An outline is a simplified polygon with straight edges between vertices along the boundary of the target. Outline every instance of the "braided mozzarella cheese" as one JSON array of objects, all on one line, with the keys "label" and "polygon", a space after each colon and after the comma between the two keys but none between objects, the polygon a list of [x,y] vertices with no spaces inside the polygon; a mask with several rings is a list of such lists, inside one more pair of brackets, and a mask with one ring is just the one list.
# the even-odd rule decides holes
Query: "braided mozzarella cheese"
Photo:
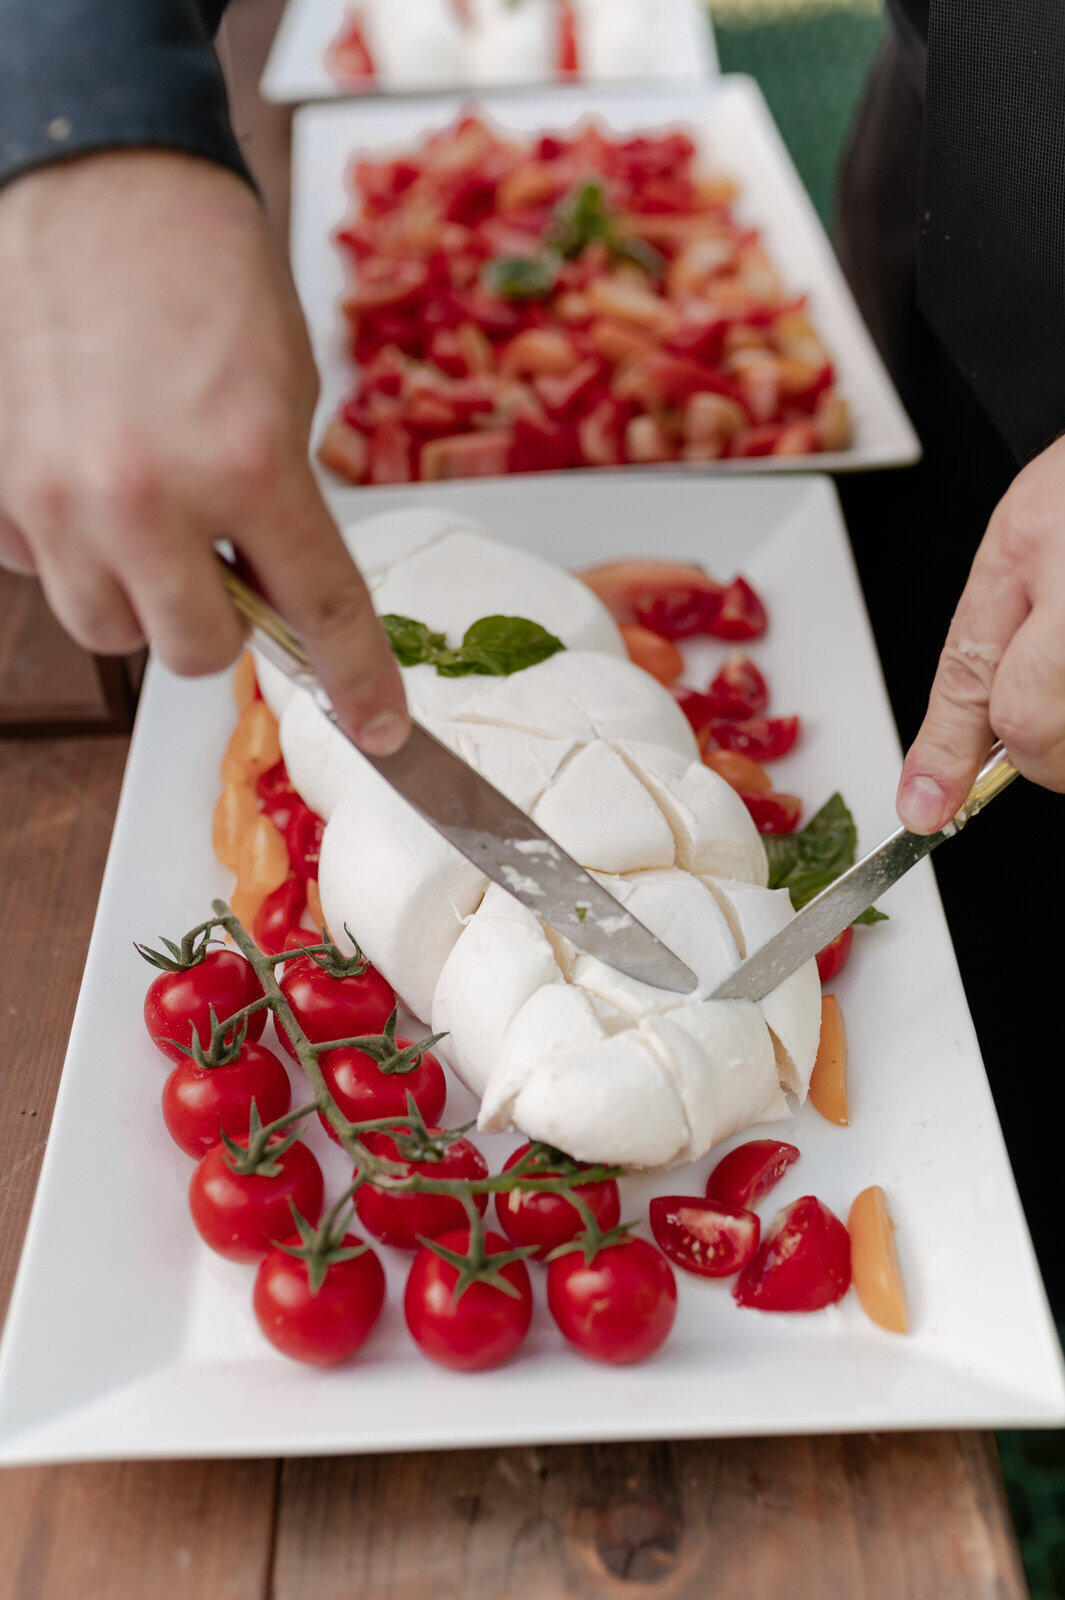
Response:
[{"label": "braided mozzarella cheese", "polygon": [[804,1097],[819,1039],[820,989],[813,961],[759,1004],[703,1000],[742,957],[792,914],[786,893],[767,890],[765,850],[746,808],[734,791],[700,761],[691,728],[669,693],[628,660],[613,620],[580,580],[448,513],[410,509],[367,519],[346,534],[380,611],[412,616],[454,641],[481,615],[521,615],[559,636],[566,650],[506,677],[443,678],[427,665],[403,669],[408,698],[417,718],[529,814],[692,968],[700,983],[694,999],[640,984],[578,949],[482,874],[419,817],[334,729],[311,701],[268,670],[260,675],[263,692],[280,717],[282,747],[292,782],[326,822],[319,877],[324,914],[342,948],[347,928],[413,1013],[448,1035],[438,1048],[481,1102],[480,1126],[488,1132],[512,1127],[583,1159],[655,1167],[694,1158],[741,1127],[787,1114],[782,1088]]}]

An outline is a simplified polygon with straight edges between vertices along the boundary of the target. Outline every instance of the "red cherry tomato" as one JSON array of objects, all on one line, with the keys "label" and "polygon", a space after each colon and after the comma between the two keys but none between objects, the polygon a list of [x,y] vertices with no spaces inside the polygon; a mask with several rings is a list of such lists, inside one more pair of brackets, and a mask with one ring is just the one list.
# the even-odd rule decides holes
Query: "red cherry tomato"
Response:
[{"label": "red cherry tomato", "polygon": [[759,1249],[733,1287],[732,1294],[739,1304],[767,1311],[815,1311],[842,1299],[851,1281],[850,1239],[845,1225],[814,1196],[804,1196],[783,1210],[770,1226]]},{"label": "red cherry tomato", "polygon": [[278,1239],[287,1239],[293,1231],[292,1204],[308,1222],[317,1222],[323,1205],[324,1185],[319,1163],[307,1146],[298,1141],[276,1158],[281,1170],[276,1176],[234,1173],[224,1146],[219,1144],[202,1157],[192,1175],[188,1197],[194,1222],[205,1242],[218,1253],[233,1261],[253,1261],[267,1253]]},{"label": "red cherry tomato", "polygon": [[758,761],[773,759],[787,753],[795,743],[800,730],[799,718],[794,715],[777,718],[751,718],[735,720],[713,720],[710,732],[711,742],[721,748],[751,756]]},{"label": "red cherry tomato", "polygon": [[699,1197],[683,1196],[657,1196],[650,1201],[649,1220],[656,1242],[669,1259],[685,1270],[707,1277],[728,1277],[745,1266],[757,1248],[760,1231],[759,1219],[754,1213],[741,1207]]},{"label": "red cherry tomato", "polygon": [[744,652],[732,652],[708,686],[707,695],[713,707],[712,716],[720,718],[749,718],[765,710],[769,700],[768,686],[760,670]]},{"label": "red cherry tomato", "polygon": [[[383,1242],[400,1249],[418,1250],[422,1239],[434,1239],[466,1222],[466,1209],[457,1197],[428,1193],[399,1193],[380,1190],[364,1185],[355,1196],[356,1209],[365,1228]],[[388,1160],[403,1162],[406,1171],[433,1178],[477,1180],[488,1176],[488,1167],[479,1150],[467,1139],[459,1138],[450,1143],[439,1160],[415,1160],[404,1162],[394,1138],[385,1133],[368,1133],[363,1140],[372,1153]],[[487,1195],[474,1197],[482,1215],[487,1208]],[[430,1134],[440,1131],[430,1127]]]},{"label": "red cherry tomato", "polygon": [[287,947],[287,940],[290,930],[298,924],[306,903],[305,882],[297,876],[284,882],[266,896],[255,917],[252,930],[257,946],[267,954],[276,954]]},{"label": "red cherry tomato", "polygon": [[799,1159],[800,1151],[794,1145],[780,1141],[763,1139],[746,1141],[729,1152],[716,1164],[709,1175],[706,1186],[706,1198],[748,1209],[766,1196],[781,1178],[789,1166]]},{"label": "red cherry tomato", "polygon": [[256,782],[256,793],[262,809],[283,835],[292,813],[301,802],[298,794],[288,776],[285,762],[281,760],[261,774]]},{"label": "red cherry tomato", "polygon": [[[332,977],[308,956],[287,963],[279,984],[300,1026],[312,1042],[319,1043],[332,1040],[380,1033],[396,1005],[394,991],[384,978],[368,963],[360,974],[338,978]],[[278,1037],[284,1049],[295,1059],[296,1053],[279,1024]]]},{"label": "red cherry tomato", "polygon": [[[386,1073],[371,1056],[351,1046],[320,1054],[318,1063],[336,1105],[348,1120],[354,1122],[401,1116],[408,1111],[407,1096],[411,1095],[426,1124],[438,1124],[446,1103],[447,1087],[443,1069],[433,1052],[424,1051],[418,1065],[409,1071]],[[322,1116],[322,1122],[331,1137],[339,1143],[339,1138],[328,1119]],[[395,1043],[402,1050],[413,1042],[398,1036]]]},{"label": "red cherry tomato", "polygon": [[[268,1253],[258,1268],[253,1294],[253,1305],[258,1324],[268,1340],[283,1354],[315,1366],[331,1366],[347,1360],[362,1345],[379,1316],[385,1296],[385,1275],[378,1256],[368,1247],[355,1258],[331,1263],[316,1294],[311,1291],[306,1262],[277,1247]],[[342,1247],[354,1247],[362,1242],[354,1235],[343,1236]],[[297,1244],[300,1240],[294,1235],[287,1242]]]},{"label": "red cherry tomato", "polygon": [[300,801],[292,812],[285,831],[285,840],[291,866],[298,879],[317,878],[323,834],[325,825],[323,819]]},{"label": "red cherry tomato", "polygon": [[[575,1237],[586,1226],[579,1211],[562,1193],[514,1190],[498,1193],[495,1198],[495,1207],[498,1220],[504,1232],[514,1245],[535,1245],[535,1259],[543,1260],[551,1250]],[[577,1186],[573,1190],[591,1209],[599,1226],[605,1232],[620,1222],[620,1198],[616,1181],[611,1179]],[[504,1164],[504,1171],[513,1167],[530,1149],[529,1143],[514,1151]],[[553,1170],[548,1165],[537,1169],[541,1175],[547,1175]]]},{"label": "red cherry tomato", "polygon": [[816,955],[819,977],[822,985],[831,981],[842,971],[849,957],[853,940],[853,926],[849,925]]},{"label": "red cherry tomato", "polygon": [[245,1043],[234,1062],[212,1067],[199,1067],[192,1058],[185,1058],[173,1068],[163,1088],[162,1107],[164,1121],[173,1139],[184,1152],[197,1159],[220,1142],[220,1129],[234,1139],[247,1140],[251,1102],[253,1098],[262,1124],[270,1123],[290,1109],[291,1089],[287,1072],[277,1056],[258,1043]]},{"label": "red cherry tomato", "polygon": [[[251,964],[241,954],[231,950],[212,950],[196,965],[180,972],[161,972],[150,985],[144,1003],[144,1017],[149,1034],[162,1053],[176,1063],[186,1058],[183,1051],[167,1041],[173,1039],[179,1045],[190,1046],[194,1031],[205,1050],[211,1041],[210,1010],[222,1021],[263,996],[262,988]],[[246,1037],[248,1041],[258,1040],[263,1031],[267,1013],[265,1008],[249,1016]]]},{"label": "red cherry tomato", "polygon": [[[404,1311],[410,1333],[425,1355],[446,1366],[463,1371],[484,1370],[502,1364],[516,1352],[528,1332],[532,1314],[532,1290],[525,1261],[514,1261],[497,1270],[515,1292],[512,1296],[493,1284],[480,1281],[470,1284],[456,1300],[453,1292],[459,1276],[458,1269],[435,1253],[430,1247],[422,1246],[412,1265],[405,1290]],[[445,1233],[437,1242],[456,1253],[465,1253],[469,1244],[469,1229],[458,1229]],[[489,1258],[509,1250],[508,1242],[500,1235],[490,1231],[485,1234],[485,1245]]]},{"label": "red cherry tomato", "polygon": [[781,835],[790,833],[797,827],[802,808],[802,802],[799,796],[778,791],[749,791],[739,790],[740,796],[752,817],[759,833]]},{"label": "red cherry tomato", "polygon": [[601,1248],[589,1265],[578,1248],[549,1262],[547,1279],[548,1305],[554,1319],[568,1341],[590,1358],[616,1364],[636,1363],[652,1354],[667,1338],[675,1319],[677,1297],[674,1273],[665,1257],[650,1242],[631,1236]]},{"label": "red cherry tomato", "polygon": [[715,637],[739,641],[749,640],[764,633],[768,624],[767,614],[761,600],[745,579],[737,575],[723,590],[720,605],[710,622],[707,630]]}]

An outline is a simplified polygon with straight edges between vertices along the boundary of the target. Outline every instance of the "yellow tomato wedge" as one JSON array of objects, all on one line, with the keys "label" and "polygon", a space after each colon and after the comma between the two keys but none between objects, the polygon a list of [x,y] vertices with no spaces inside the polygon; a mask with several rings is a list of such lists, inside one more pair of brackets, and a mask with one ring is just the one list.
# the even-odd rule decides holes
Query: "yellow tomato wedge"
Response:
[{"label": "yellow tomato wedge", "polygon": [[253,700],[243,711],[230,739],[222,764],[221,775],[223,782],[249,783],[278,762],[281,756],[277,720],[264,700]]},{"label": "yellow tomato wedge", "polygon": [[266,814],[258,813],[248,829],[241,844],[235,865],[238,890],[249,896],[259,896],[260,902],[289,877],[290,864],[284,836]]},{"label": "yellow tomato wedge", "polygon": [[675,644],[637,623],[621,623],[619,628],[629,659],[652,675],[659,682],[667,687],[679,678],[683,670],[683,659]]},{"label": "yellow tomato wedge", "polygon": [[822,996],[822,1013],[819,1045],[809,1087],[809,1099],[819,1113],[827,1120],[843,1127],[849,1124],[846,1083],[847,1049],[844,1021],[838,999],[833,993]]},{"label": "yellow tomato wedge", "polygon": [[241,655],[234,669],[232,677],[232,694],[238,712],[243,713],[254,700],[257,682],[253,657],[247,649]]},{"label": "yellow tomato wedge", "polygon": [[246,783],[228,782],[223,785],[213,814],[212,831],[212,843],[215,855],[222,864],[235,870],[245,840],[259,813],[255,792]]},{"label": "yellow tomato wedge", "polygon": [[247,931],[251,931],[258,913],[266,897],[266,893],[242,889],[238,884],[229,897],[230,909]]},{"label": "yellow tomato wedge", "polygon": [[905,1291],[898,1262],[893,1223],[889,1214],[883,1189],[875,1184],[861,1192],[852,1203],[848,1220],[852,1257],[852,1280],[863,1308],[872,1321],[889,1331],[905,1333],[909,1329]]}]

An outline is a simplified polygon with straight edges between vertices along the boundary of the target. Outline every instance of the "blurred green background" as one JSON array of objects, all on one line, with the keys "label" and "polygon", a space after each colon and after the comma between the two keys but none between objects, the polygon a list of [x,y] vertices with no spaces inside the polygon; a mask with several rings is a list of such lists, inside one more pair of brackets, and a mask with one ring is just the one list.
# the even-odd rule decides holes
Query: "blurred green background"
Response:
[{"label": "blurred green background", "polygon": [[826,225],[830,223],[834,175],[866,73],[885,29],[881,0],[709,0],[722,71],[747,73],[757,79],[806,187]]}]

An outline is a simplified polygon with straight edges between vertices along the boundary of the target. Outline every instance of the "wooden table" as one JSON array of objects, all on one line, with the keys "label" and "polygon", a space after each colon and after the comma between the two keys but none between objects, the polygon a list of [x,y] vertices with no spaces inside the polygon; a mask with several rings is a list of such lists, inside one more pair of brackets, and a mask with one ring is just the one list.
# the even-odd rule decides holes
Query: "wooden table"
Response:
[{"label": "wooden table", "polygon": [[[280,1461],[124,1463],[0,1470],[0,1600],[423,1600],[652,1600],[1018,1600],[1027,1594],[992,1436],[977,1432],[539,1448]],[[125,735],[0,739],[0,925],[6,938],[0,983],[5,1065],[0,1073],[0,1316],[6,1305],[39,1170],[127,751]],[[234,88],[237,120],[279,230],[284,226],[287,177],[287,122],[258,105],[253,89],[280,7],[279,0],[234,0],[223,49]],[[0,573],[0,703],[27,693],[68,703],[72,673],[92,698],[92,665],[57,638],[33,584]]]}]

